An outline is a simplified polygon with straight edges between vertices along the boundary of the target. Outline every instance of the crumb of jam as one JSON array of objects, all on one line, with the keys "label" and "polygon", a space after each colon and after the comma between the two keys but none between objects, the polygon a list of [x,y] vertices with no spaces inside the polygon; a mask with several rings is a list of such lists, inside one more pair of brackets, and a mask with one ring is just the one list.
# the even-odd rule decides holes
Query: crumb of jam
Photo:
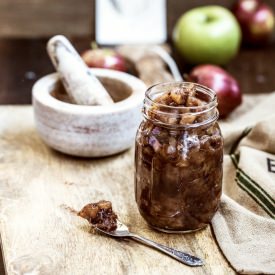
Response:
[{"label": "crumb of jam", "polygon": [[117,226],[117,215],[113,212],[112,207],[112,203],[109,201],[102,200],[96,203],[91,203],[84,206],[81,211],[78,212],[78,215],[83,218],[88,220],[93,226],[103,230],[106,231],[110,232],[116,230]]}]

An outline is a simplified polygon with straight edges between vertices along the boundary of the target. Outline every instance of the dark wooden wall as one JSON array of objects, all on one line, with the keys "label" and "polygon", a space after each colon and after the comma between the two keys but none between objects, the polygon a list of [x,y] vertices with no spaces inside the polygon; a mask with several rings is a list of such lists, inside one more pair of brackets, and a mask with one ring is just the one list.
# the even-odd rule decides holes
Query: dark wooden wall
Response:
[{"label": "dark wooden wall", "polygon": [[92,34],[93,26],[92,20],[94,11],[93,2],[92,0],[0,0],[0,37],[48,37],[58,33],[70,36],[70,35],[77,36],[85,36],[88,34]]},{"label": "dark wooden wall", "polygon": [[[0,0],[0,37],[47,37],[59,33],[69,36],[91,36],[91,38],[95,38],[94,29],[94,20],[95,0]],[[167,19],[168,33],[171,34],[173,27],[180,15],[189,9],[197,6],[206,5],[212,5],[216,4],[231,7],[235,0],[167,0]],[[264,0],[270,5],[275,9],[275,0]],[[132,2],[129,0],[129,4]]]}]

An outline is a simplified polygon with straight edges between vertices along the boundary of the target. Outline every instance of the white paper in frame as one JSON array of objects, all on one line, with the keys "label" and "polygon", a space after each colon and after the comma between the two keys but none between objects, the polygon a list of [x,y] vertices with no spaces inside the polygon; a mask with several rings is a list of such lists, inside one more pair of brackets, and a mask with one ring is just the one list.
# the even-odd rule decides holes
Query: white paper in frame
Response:
[{"label": "white paper in frame", "polygon": [[98,44],[108,45],[127,44],[157,44],[165,42],[167,37],[166,8],[166,0],[96,0],[96,40]]}]

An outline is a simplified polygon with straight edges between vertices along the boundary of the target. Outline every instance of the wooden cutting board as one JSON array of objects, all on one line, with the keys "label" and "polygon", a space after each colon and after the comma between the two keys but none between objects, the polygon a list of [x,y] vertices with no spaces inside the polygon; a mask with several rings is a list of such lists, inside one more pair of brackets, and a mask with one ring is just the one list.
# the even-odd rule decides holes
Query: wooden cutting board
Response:
[{"label": "wooden cutting board", "polygon": [[[191,234],[168,234],[156,232],[149,228],[138,212],[134,198],[134,168],[133,149],[115,156],[101,159],[84,159],[67,156],[52,150],[44,144],[35,131],[31,106],[16,107],[12,106],[1,106],[0,111],[0,228],[4,261],[7,274],[71,274],[76,275],[95,274],[235,274],[220,252],[210,228]],[[73,214],[65,207],[69,206],[78,210],[87,203],[97,201],[101,199],[112,200],[115,211],[119,214],[120,219],[128,225],[132,231],[158,242],[199,256],[205,260],[205,266],[194,268],[188,267],[152,249],[131,240],[119,240],[90,232],[89,223]]]}]

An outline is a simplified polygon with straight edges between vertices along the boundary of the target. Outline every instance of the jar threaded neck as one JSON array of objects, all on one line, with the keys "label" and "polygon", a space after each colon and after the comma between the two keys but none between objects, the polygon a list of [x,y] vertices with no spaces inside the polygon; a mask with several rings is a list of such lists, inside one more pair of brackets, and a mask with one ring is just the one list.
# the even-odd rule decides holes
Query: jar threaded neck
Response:
[{"label": "jar threaded neck", "polygon": [[145,96],[143,112],[146,119],[150,120],[154,123],[171,128],[193,128],[205,125],[213,122],[218,119],[217,102],[217,98],[214,91],[204,86],[195,83],[187,82],[168,82],[166,83],[157,84],[147,89]]}]

